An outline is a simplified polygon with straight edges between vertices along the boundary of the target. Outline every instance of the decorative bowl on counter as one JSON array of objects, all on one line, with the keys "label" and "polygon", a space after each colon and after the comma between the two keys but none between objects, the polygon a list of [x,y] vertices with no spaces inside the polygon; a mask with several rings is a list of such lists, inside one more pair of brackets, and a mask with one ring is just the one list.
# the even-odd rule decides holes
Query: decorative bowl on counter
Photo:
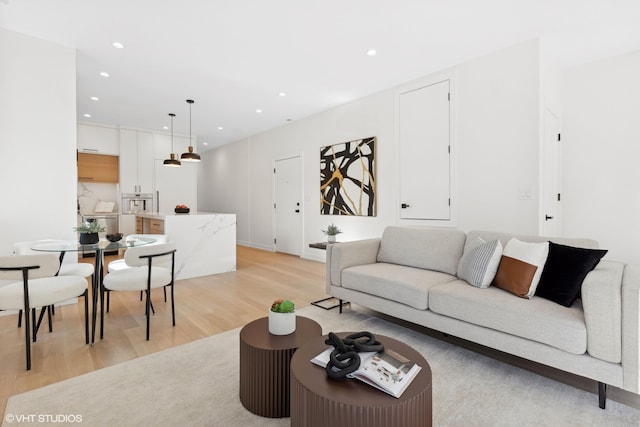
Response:
[{"label": "decorative bowl on counter", "polygon": [[185,214],[190,212],[190,208],[179,208],[177,207],[174,209],[175,213],[185,213]]},{"label": "decorative bowl on counter", "polygon": [[110,242],[117,242],[121,240],[123,236],[123,233],[114,233],[110,234],[107,234],[106,237]]}]

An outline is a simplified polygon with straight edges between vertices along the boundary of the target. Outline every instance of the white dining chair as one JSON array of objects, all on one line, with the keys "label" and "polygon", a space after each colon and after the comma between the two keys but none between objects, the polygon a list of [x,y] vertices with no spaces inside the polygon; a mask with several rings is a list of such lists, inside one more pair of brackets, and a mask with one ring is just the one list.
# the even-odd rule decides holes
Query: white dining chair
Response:
[{"label": "white dining chair", "polygon": [[[64,262],[65,253],[59,252],[56,254],[59,259],[59,269],[57,273],[58,276],[81,276],[93,280],[94,270],[94,265],[89,263],[68,262]],[[18,242],[14,243],[14,254],[18,255],[39,254],[43,253],[32,249],[36,244],[62,242],[62,240],[46,239],[40,239],[38,240]],[[52,332],[51,315],[55,313],[55,309],[51,307],[46,309],[49,316],[49,332]],[[35,337],[39,323],[43,318],[45,308],[44,307],[37,325],[34,321],[33,328],[33,333]],[[18,317],[18,327],[21,327],[22,315],[21,310]]]},{"label": "white dining chair", "polygon": [[[160,234],[131,234],[126,237],[126,239],[155,239],[155,242],[145,246],[161,244],[168,242],[168,235]],[[114,260],[109,263],[107,269],[108,273],[125,269],[131,267],[126,262],[124,257],[120,259]],[[110,306],[110,293],[108,292],[107,294],[106,311],[109,312]],[[167,302],[167,298],[166,287],[163,288],[164,294],[164,302]],[[140,295],[140,302],[143,298],[143,293],[141,290]],[[152,311],[155,312],[153,304],[151,304]],[[163,267],[170,267],[168,264]],[[163,266],[161,265],[156,265],[157,266]]]},{"label": "white dining chair", "polygon": [[54,253],[44,253],[42,254],[6,256],[0,257],[0,280],[13,280],[14,282],[0,287],[0,310],[22,310],[25,315],[25,332],[26,362],[27,370],[31,370],[31,328],[29,314],[32,308],[47,307],[80,296],[84,296],[85,306],[85,342],[89,344],[88,305],[87,293],[88,289],[86,278],[79,276],[62,276],[56,275],[59,269],[59,257]]},{"label": "white dining chair", "polygon": [[104,293],[111,291],[144,291],[146,295],[145,313],[146,317],[146,340],[149,340],[150,332],[151,298],[151,289],[163,287],[169,287],[171,296],[172,324],[175,325],[174,281],[175,261],[175,244],[170,242],[162,244],[145,245],[128,248],[125,254],[125,261],[129,268],[111,272],[104,277],[101,288],[101,324],[100,337],[103,338],[104,318]]}]

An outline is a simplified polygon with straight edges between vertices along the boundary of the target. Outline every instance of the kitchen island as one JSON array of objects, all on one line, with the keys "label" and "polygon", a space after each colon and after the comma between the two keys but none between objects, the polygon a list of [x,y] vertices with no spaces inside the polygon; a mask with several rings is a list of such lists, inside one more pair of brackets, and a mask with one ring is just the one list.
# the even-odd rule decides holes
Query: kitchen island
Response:
[{"label": "kitchen island", "polygon": [[142,213],[136,214],[137,226],[137,232],[143,234],[166,234],[169,240],[175,243],[177,248],[175,269],[177,280],[228,272],[236,270],[236,215],[204,212],[194,212],[186,214],[179,214],[172,212]]}]

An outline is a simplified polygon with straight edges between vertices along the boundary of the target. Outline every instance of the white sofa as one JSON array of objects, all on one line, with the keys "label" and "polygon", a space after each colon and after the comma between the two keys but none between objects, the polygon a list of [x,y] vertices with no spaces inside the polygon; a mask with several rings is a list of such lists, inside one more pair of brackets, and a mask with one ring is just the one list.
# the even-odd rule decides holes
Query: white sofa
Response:
[{"label": "white sofa", "polygon": [[597,242],[587,239],[550,238],[483,231],[471,231],[468,235],[458,230],[399,227],[388,227],[381,238],[333,244],[327,246],[326,287],[328,295],[347,301],[454,336],[581,376],[599,381],[599,407],[605,408],[607,384],[638,394],[640,381],[639,337],[640,319],[640,267],[603,260],[585,278],[581,288],[581,297],[569,308],[537,296],[525,300],[494,286],[484,289],[472,286],[456,276],[460,258],[473,240],[479,237],[486,241],[499,240],[503,248],[512,237],[527,242],[544,242],[549,240],[559,244],[585,248],[597,248]]}]

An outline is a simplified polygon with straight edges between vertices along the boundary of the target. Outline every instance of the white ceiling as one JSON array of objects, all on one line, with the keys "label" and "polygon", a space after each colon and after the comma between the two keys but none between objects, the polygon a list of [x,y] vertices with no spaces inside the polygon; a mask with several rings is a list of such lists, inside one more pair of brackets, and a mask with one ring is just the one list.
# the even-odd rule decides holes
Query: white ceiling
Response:
[{"label": "white ceiling", "polygon": [[[77,109],[78,121],[160,130],[170,123],[167,113],[176,113],[175,133],[189,133],[187,98],[194,99],[192,128],[203,151],[316,113],[520,42],[541,36],[562,68],[588,61],[640,49],[640,1],[636,0],[193,0],[0,0],[0,27],[77,48]],[[122,42],[126,49],[114,49],[111,42]],[[377,49],[377,56],[366,56],[369,48]],[[110,73],[110,78],[99,77],[101,70]]]}]

